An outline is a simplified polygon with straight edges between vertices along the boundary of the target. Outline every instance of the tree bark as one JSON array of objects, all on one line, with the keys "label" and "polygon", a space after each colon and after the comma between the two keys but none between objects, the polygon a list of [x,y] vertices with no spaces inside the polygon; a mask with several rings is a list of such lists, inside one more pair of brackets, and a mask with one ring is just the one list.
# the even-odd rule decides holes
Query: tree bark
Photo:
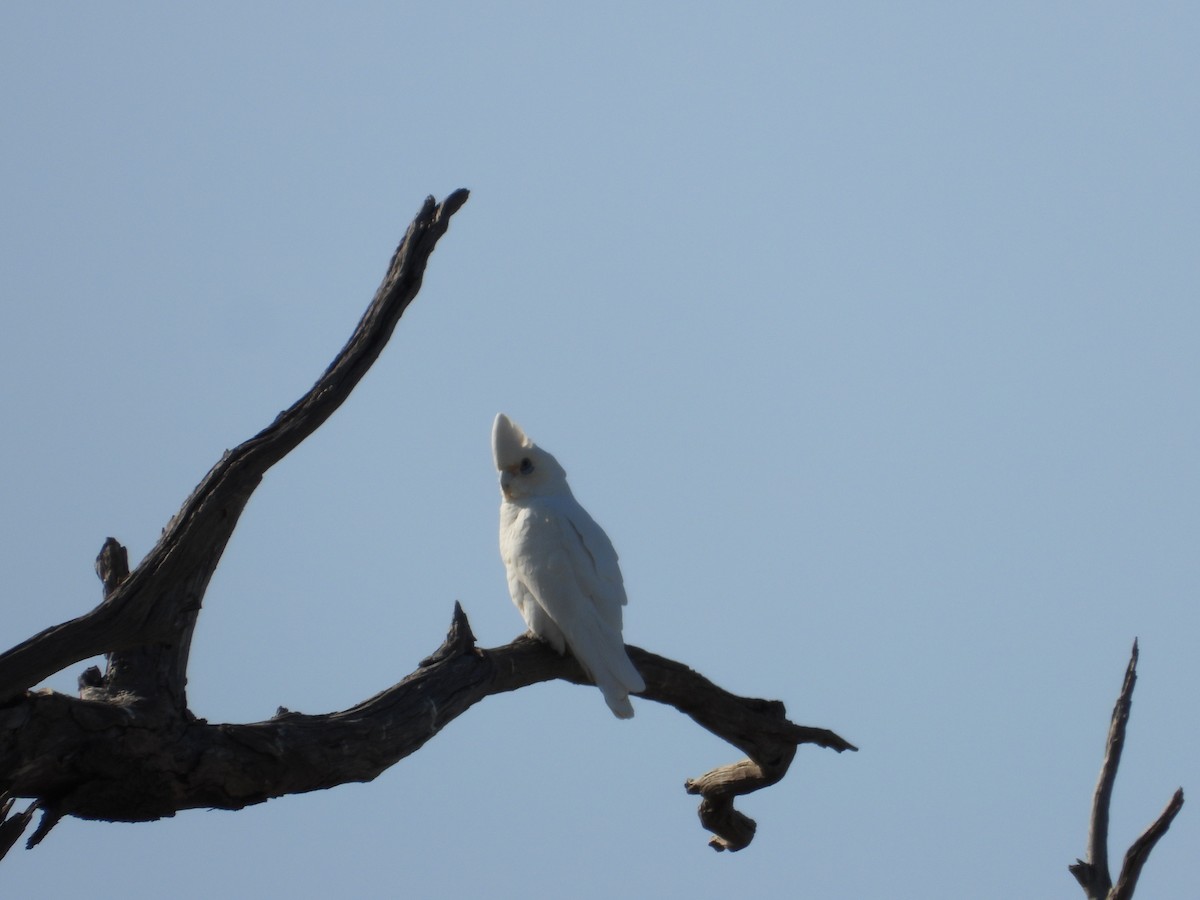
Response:
[{"label": "tree bark", "polygon": [[1113,711],[1102,768],[1094,794],[1089,825],[1087,860],[1079,859],[1068,867],[1090,900],[1131,900],[1142,869],[1156,843],[1167,830],[1183,804],[1183,790],[1179,787],[1161,814],[1132,845],[1126,855],[1115,886],[1110,873],[1107,848],[1110,805],[1132,705],[1132,697],[1137,678],[1138,644],[1135,639],[1120,692]]},{"label": "tree bark", "polygon": [[[39,807],[44,815],[28,845],[38,843],[63,815],[111,821],[149,821],[192,808],[238,809],[280,796],[370,780],[423,745],[445,725],[487,696],[554,679],[590,684],[577,662],[526,636],[494,649],[478,650],[465,615],[457,604],[450,632],[441,646],[402,681],[348,710],[308,716],[282,709],[268,722],[214,725],[192,715],[186,706],[186,671],[193,630],[210,580],[246,504],[265,472],[323,424],[352,391],[379,355],[421,285],[428,258],[469,194],[459,189],[439,204],[428,198],[399,245],[381,285],[349,341],[310,390],[266,428],[225,455],[211,469],[164,530],[159,542],[131,573],[123,546],[109,537],[96,562],[105,597],[90,613],[43,631],[0,655],[0,857],[18,839]],[[857,749],[831,731],[791,724],[781,703],[732,696],[682,664],[630,646],[630,656],[648,683],[643,698],[672,705],[750,757],[687,782],[687,790],[702,796],[700,813],[717,849],[740,850],[752,840],[755,824],[732,807],[733,798],[775,783],[784,776],[799,744],[810,743],[840,751]],[[80,697],[29,689],[69,665],[105,653],[106,673],[91,667],[80,676]],[[13,797],[35,799],[23,812],[12,814]]]},{"label": "tree bark", "polygon": [[[56,811],[90,819],[146,821],[172,815],[177,810],[206,807],[235,810],[281,796],[371,780],[399,760],[416,751],[454,719],[487,696],[554,679],[590,684],[576,661],[525,635],[498,649],[477,650],[465,613],[457,605],[450,633],[441,647],[401,682],[350,709],[323,715],[307,715],[282,709],[269,721],[246,724],[212,724],[198,719],[149,722],[121,703],[80,699],[53,692],[34,692],[23,702],[0,712],[0,731],[9,736],[0,755],[0,771],[10,773],[11,793],[42,798]],[[705,727],[763,761],[762,766],[779,777],[764,781],[750,761],[705,776],[723,796],[747,793],[781,778],[799,743],[812,743],[841,751],[855,748],[831,732],[794,725],[785,718],[782,704],[733,696],[680,664],[632,646],[629,654],[648,684],[641,697],[678,707]]]}]

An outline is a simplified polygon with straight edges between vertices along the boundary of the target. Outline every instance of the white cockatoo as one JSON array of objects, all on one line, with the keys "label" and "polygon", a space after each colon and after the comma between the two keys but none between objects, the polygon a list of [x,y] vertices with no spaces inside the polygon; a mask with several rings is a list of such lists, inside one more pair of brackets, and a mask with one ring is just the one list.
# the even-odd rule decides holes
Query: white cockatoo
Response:
[{"label": "white cockatoo", "polygon": [[495,419],[492,435],[494,460],[499,471],[502,495],[499,542],[512,599],[528,626],[529,631],[561,653],[568,649],[602,692],[610,709],[619,718],[631,718],[635,712],[627,695],[645,690],[645,683],[627,655],[622,635],[622,608],[627,601],[616,551],[607,535],[575,499],[567,483],[565,471],[552,455],[534,444],[516,423],[500,412]]}]

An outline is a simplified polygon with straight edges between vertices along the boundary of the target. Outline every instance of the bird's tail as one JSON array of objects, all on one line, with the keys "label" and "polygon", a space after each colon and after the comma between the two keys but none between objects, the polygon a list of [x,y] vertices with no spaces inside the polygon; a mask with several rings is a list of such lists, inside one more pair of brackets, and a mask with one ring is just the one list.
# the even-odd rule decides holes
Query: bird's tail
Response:
[{"label": "bird's tail", "polygon": [[634,709],[627,693],[616,694],[610,691],[605,691],[604,694],[606,703],[615,716],[622,719],[629,719],[634,717]]},{"label": "bird's tail", "polygon": [[629,658],[623,643],[618,643],[596,667],[597,671],[591,673],[594,680],[601,691],[608,706],[618,718],[627,719],[634,717],[634,710],[628,694],[645,691],[645,682]]}]

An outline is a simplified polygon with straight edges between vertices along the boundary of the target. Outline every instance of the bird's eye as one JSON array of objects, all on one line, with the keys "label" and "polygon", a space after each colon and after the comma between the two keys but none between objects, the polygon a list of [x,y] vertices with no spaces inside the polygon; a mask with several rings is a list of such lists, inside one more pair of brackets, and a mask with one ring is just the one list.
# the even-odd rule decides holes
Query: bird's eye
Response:
[{"label": "bird's eye", "polygon": [[534,468],[533,464],[529,458],[525,457],[521,461],[519,469],[520,474],[527,475],[533,472]]}]

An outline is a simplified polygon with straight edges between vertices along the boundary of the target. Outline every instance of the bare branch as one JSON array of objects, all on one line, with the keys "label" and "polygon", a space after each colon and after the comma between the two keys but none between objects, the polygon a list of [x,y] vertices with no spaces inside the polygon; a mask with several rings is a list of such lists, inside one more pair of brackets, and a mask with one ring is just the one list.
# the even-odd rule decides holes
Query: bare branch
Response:
[{"label": "bare branch", "polygon": [[104,543],[95,563],[96,572],[103,585],[105,598],[111,596],[128,577],[130,573],[126,548],[113,537],[108,537]]},{"label": "bare branch", "polygon": [[[321,716],[281,710],[272,720],[239,726],[148,719],[136,709],[46,692],[29,693],[23,702],[0,711],[0,772],[9,773],[14,795],[52,798],[56,813],[104,820],[147,821],[190,808],[238,809],[280,796],[370,780],[423,745],[449,723],[485,697],[554,679],[591,684],[576,661],[527,636],[495,649],[477,650],[465,615],[458,605],[445,643],[402,682],[351,708]],[[702,795],[701,818],[725,849],[742,849],[753,835],[754,823],[732,809],[733,798],[781,780],[799,744],[811,743],[841,751],[857,749],[834,733],[788,722],[782,703],[738,697],[725,691],[682,664],[630,646],[630,656],[648,684],[641,698],[671,705],[753,757],[688,782],[688,790]]]},{"label": "bare branch", "polygon": [[[148,556],[130,573],[124,547],[109,537],[96,562],[105,598],[91,613],[42,632],[0,656],[0,791],[37,800],[24,814],[0,821],[0,841],[15,841],[37,807],[44,815],[29,844],[38,843],[63,816],[145,822],[191,808],[238,809],[280,796],[370,780],[407,755],[483,698],[554,678],[590,685],[579,663],[526,636],[493,650],[477,650],[467,618],[458,604],[446,642],[401,682],[350,709],[324,715],[306,715],[282,709],[269,722],[211,725],[187,710],[184,683],[192,632],[208,584],[245,505],[266,471],[320,426],[346,398],[382,351],[401,315],[419,289],[428,258],[468,194],[458,190],[439,205],[429,197],[393,256],[387,275],[352,336],[315,385],[268,427],[223,456],[190,495]],[[810,743],[840,751],[857,749],[833,732],[790,723],[782,703],[730,695],[682,664],[630,646],[629,655],[646,680],[645,699],[672,705],[749,756],[687,782],[687,790],[702,797],[700,816],[718,849],[739,850],[751,842],[756,824],[733,808],[734,798],[773,784],[785,776],[799,744]],[[26,689],[64,666],[100,653],[108,654],[108,672],[93,668],[80,675],[80,697]]]},{"label": "bare branch", "polygon": [[0,860],[4,857],[25,830],[39,806],[37,801],[32,802],[23,812],[9,816],[16,799],[6,793],[0,796]]},{"label": "bare branch", "polygon": [[[715,834],[709,843],[715,850],[740,850],[749,844],[755,834],[756,823],[733,808],[733,799],[776,783],[785,776],[799,744],[813,744],[840,752],[859,749],[830,730],[797,725],[788,720],[782,702],[747,698],[728,693],[683,664],[627,644],[627,652],[648,685],[638,696],[674,707],[717,736],[747,753],[751,758],[715,769],[684,784],[687,792],[703,797],[698,811],[703,826]],[[512,690],[552,677],[584,685],[592,683],[573,659],[546,652],[542,643],[525,637],[501,649],[505,651],[504,673],[496,678],[502,690]]]},{"label": "bare branch", "polygon": [[91,612],[38,634],[0,655],[0,703],[11,700],[24,690],[74,662],[100,654],[162,644],[163,678],[176,706],[183,708],[186,667],[192,631],[210,578],[248,500],[265,472],[322,424],[339,407],[383,350],[399,318],[420,289],[427,260],[447,228],[451,217],[465,202],[469,193],[459,189],[440,204],[428,198],[394,254],[386,276],[350,340],[311,389],[264,430],[222,457],[189,497],[145,560]]},{"label": "bare branch", "polygon": [[1089,900],[1105,900],[1112,885],[1107,848],[1110,804],[1125,737],[1134,687],[1136,683],[1136,666],[1138,658],[1138,645],[1135,639],[1119,696],[1114,707],[1107,740],[1105,755],[1093,799],[1089,828],[1087,859],[1078,861],[1068,868],[1083,888]]},{"label": "bare branch", "polygon": [[37,827],[26,843],[26,849],[31,849],[41,843],[53,828],[60,822],[64,815],[62,811],[55,807],[49,806],[42,806],[42,817]]},{"label": "bare branch", "polygon": [[1120,876],[1110,895],[1110,900],[1131,900],[1143,867],[1156,843],[1166,832],[1183,805],[1184,800],[1183,789],[1179,788],[1155,821],[1134,842],[1126,853]]},{"label": "bare branch", "polygon": [[1132,695],[1137,679],[1138,643],[1135,639],[1119,696],[1114,707],[1100,775],[1094,795],[1090,820],[1087,859],[1078,861],[1068,867],[1090,900],[1131,900],[1140,873],[1153,847],[1168,828],[1183,804],[1182,788],[1178,789],[1163,813],[1134,843],[1126,854],[1121,873],[1115,888],[1112,881],[1107,848],[1110,806],[1132,704]]},{"label": "bare branch", "polygon": [[[172,647],[159,643],[108,652],[105,673],[101,676],[98,669],[91,667],[80,676],[80,696],[98,700],[120,697],[126,702],[135,699],[142,704],[157,707],[165,715],[175,712],[182,715],[186,707],[183,695],[168,674],[174,670]],[[105,599],[110,598],[130,576],[127,549],[111,536],[106,539],[96,560],[96,572],[102,583]]]}]

